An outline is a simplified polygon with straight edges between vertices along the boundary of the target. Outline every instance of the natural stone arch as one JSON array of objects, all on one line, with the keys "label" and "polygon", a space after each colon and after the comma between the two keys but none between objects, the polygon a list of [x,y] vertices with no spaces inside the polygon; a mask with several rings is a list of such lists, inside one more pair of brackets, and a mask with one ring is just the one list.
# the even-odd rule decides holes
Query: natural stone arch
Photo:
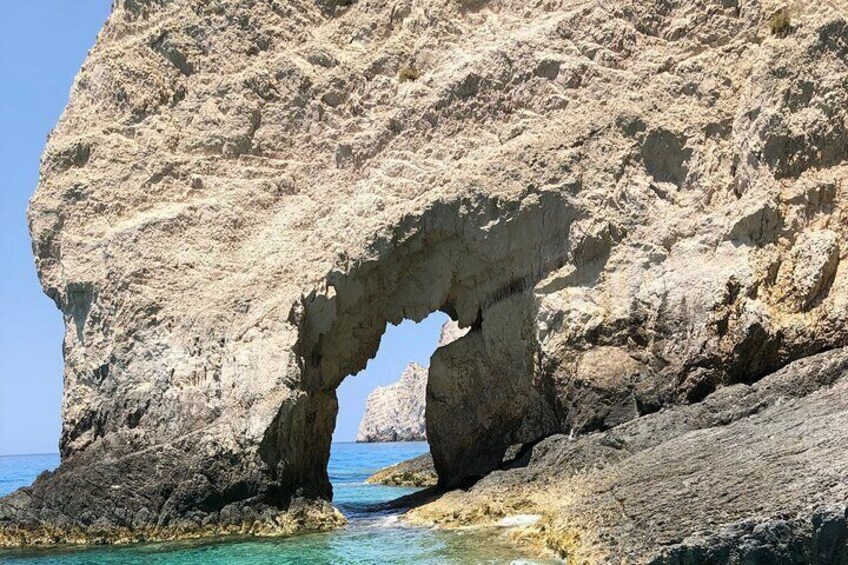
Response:
[{"label": "natural stone arch", "polygon": [[535,369],[536,358],[532,288],[544,275],[569,260],[568,229],[576,214],[561,193],[528,191],[515,200],[479,195],[434,204],[422,214],[402,218],[388,236],[375,239],[369,251],[374,254],[355,263],[351,270],[328,273],[324,290],[306,295],[292,317],[300,329],[296,350],[303,394],[284,404],[263,438],[261,455],[291,490],[329,498],[331,488],[325,471],[338,406],[334,391],[346,376],[359,372],[376,353],[387,322],[396,324],[407,318],[417,321],[440,309],[472,331],[435,354],[428,382],[426,415],[429,439],[441,485],[452,486],[494,469],[511,445],[532,442],[556,429],[552,399],[547,398]]},{"label": "natural stone arch", "polygon": [[[753,381],[795,359],[848,344],[845,199],[845,99],[844,15],[826,7],[803,16],[791,39],[761,36],[765,14],[759,5],[708,7],[690,1],[648,22],[637,2],[616,2],[596,10],[528,9],[524,2],[501,2],[498,12],[465,10],[455,2],[428,3],[427,10],[396,11],[393,3],[359,2],[330,18],[313,1],[196,3],[119,1],[74,87],[69,107],[49,139],[29,217],[40,282],[66,318],[62,466],[0,502],[0,544],[151,539],[222,533],[289,533],[333,525],[300,511],[329,493],[324,461],[334,408],[335,383],[373,354],[385,321],[443,308],[475,331],[435,357],[430,396],[448,391],[457,411],[473,400],[484,415],[504,411],[504,420],[470,419],[468,428],[511,432],[507,441],[473,441],[472,468],[459,441],[435,448],[443,481],[475,476],[497,463],[506,442],[527,440],[497,395],[476,393],[492,381],[492,370],[533,376],[531,391],[551,391],[562,433],[600,431],[676,404],[701,401],[722,385]],[[514,222],[525,248],[498,255],[501,244],[471,245],[461,265],[471,278],[439,282],[436,300],[401,300],[399,281],[414,281],[414,244],[447,254],[448,244],[414,238],[446,234],[465,245],[500,232],[537,201],[566,213],[543,213],[544,222]],[[615,530],[596,527],[597,499],[568,521],[623,534],[615,542],[652,530],[621,520],[620,477],[605,468]],[[400,273],[375,290],[360,286],[384,268]],[[475,265],[474,255],[510,265],[507,274]],[[393,80],[409,62],[422,72],[417,81]],[[557,231],[563,235],[554,253],[535,245]],[[532,283],[560,259],[566,263],[531,290]],[[409,45],[427,45],[430,53],[410,60]],[[360,318],[350,304],[368,305],[372,317]],[[573,464],[585,469],[599,460],[594,454]],[[709,526],[728,519],[719,504]],[[707,48],[693,60],[692,38]],[[685,85],[716,84],[708,93]],[[670,540],[699,531],[681,528]],[[659,498],[658,516],[672,507]],[[541,364],[530,359],[539,344]],[[357,354],[339,347],[343,337]]]}]

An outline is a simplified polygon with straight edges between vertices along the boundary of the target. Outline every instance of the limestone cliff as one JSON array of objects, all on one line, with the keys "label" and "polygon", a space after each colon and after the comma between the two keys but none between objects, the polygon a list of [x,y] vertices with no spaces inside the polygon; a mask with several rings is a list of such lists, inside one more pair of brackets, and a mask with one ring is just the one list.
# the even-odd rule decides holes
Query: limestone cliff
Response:
[{"label": "limestone cliff", "polygon": [[[357,442],[426,441],[425,409],[426,389],[428,369],[415,363],[410,363],[403,372],[398,382],[388,386],[375,389],[368,397],[365,412],[357,434]],[[452,321],[448,321],[441,327],[438,347],[442,347],[462,337],[467,332]]]},{"label": "limestone cliff", "polygon": [[[39,278],[65,319],[62,466],[0,502],[0,544],[156,539],[221,532],[286,533],[335,525],[326,466],[337,407],[335,388],[374,356],[385,325],[442,310],[470,332],[433,355],[427,385],[426,425],[441,489],[469,484],[553,437],[613,437],[616,429],[753,384],[797,359],[848,344],[848,199],[848,12],[842,0],[794,5],[782,25],[771,17],[782,6],[767,0],[611,0],[607,2],[496,0],[288,0],[118,0],[76,81],[68,106],[47,144],[29,218]],[[846,450],[829,451],[826,465],[780,467],[793,453],[777,449],[761,480],[786,495],[681,523],[680,535],[718,534],[762,507],[766,519],[804,495],[791,487],[846,468]],[[590,458],[574,468],[592,469],[610,497],[632,480],[652,481],[651,466],[595,467]],[[823,391],[805,396],[803,410],[827,409],[837,430],[848,420],[845,398],[814,378]],[[708,506],[721,469],[704,456],[693,460],[701,487],[687,491],[691,508]],[[759,436],[727,430],[719,455],[754,453]],[[644,535],[646,525],[611,503],[607,516]],[[613,534],[587,543],[607,560],[620,549]],[[835,429],[810,424],[804,442],[824,445]],[[661,497],[650,507],[657,520],[674,519]],[[775,401],[761,419],[798,406]],[[744,482],[745,469],[734,467],[730,479]],[[580,553],[578,535],[566,551]]]},{"label": "limestone cliff", "polygon": [[427,369],[415,363],[410,363],[406,368],[397,382],[389,386],[377,388],[369,395],[364,416],[360,423],[356,441],[364,442],[426,441],[426,432],[424,415],[425,407],[425,393],[427,378]]}]

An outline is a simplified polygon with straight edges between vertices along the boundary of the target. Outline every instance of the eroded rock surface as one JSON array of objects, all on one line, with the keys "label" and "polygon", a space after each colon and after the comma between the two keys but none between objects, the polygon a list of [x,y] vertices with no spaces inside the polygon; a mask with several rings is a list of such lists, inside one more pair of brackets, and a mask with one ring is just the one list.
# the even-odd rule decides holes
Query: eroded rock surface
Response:
[{"label": "eroded rock surface", "polygon": [[848,562],[848,378],[848,348],[805,358],[751,385],[739,384],[720,389],[696,405],[675,407],[630,421],[607,431],[571,438],[560,434],[544,439],[466,491],[454,491],[409,513],[413,522],[460,526],[470,524],[493,524],[509,515],[540,514],[544,517],[529,534],[538,536],[570,563],[630,563],[675,564],[725,563],[840,564]]},{"label": "eroded rock surface", "polygon": [[432,457],[428,452],[412,459],[382,469],[368,478],[366,482],[373,484],[380,484],[388,486],[425,487],[436,486],[438,479],[434,466]]},{"label": "eroded rock surface", "polygon": [[425,394],[427,379],[427,368],[411,362],[403,372],[398,382],[384,387],[380,387],[371,392],[368,397],[365,412],[356,437],[356,442],[376,442],[421,441],[427,440],[424,415],[425,405]]},{"label": "eroded rock surface", "polygon": [[[538,5],[516,0],[363,1],[119,0],[75,83],[68,107],[48,143],[29,217],[40,280],[65,317],[62,466],[0,502],[0,543],[111,541],[237,531],[277,534],[334,525],[326,467],[337,408],[335,388],[375,354],[385,325],[443,310],[469,333],[435,353],[427,385],[426,429],[441,487],[464,485],[525,454],[546,437],[600,437],[675,410],[703,410],[704,399],[743,390],[792,361],[847,344],[848,25],[842,0],[794,7],[790,26],[773,35],[767,20],[780,6],[770,2],[555,0]],[[613,502],[620,491],[652,520],[677,520],[681,476],[639,499],[637,483],[684,468],[711,485],[717,458],[738,459],[758,432],[748,424],[768,416],[826,447],[845,399],[834,386],[700,434],[721,449],[704,450],[694,430],[666,468],[646,449],[632,465],[594,471],[605,524],[628,523],[635,544],[652,530]],[[798,511],[797,497],[843,468],[830,455],[795,467],[775,434],[750,444],[769,481],[772,510]],[[671,545],[760,511],[715,498],[719,516],[695,510],[662,542]],[[845,492],[829,486],[810,499],[839,506]],[[730,465],[726,480],[741,483],[759,467]],[[615,535],[591,545],[609,551]],[[641,441],[665,438],[658,428]]]}]

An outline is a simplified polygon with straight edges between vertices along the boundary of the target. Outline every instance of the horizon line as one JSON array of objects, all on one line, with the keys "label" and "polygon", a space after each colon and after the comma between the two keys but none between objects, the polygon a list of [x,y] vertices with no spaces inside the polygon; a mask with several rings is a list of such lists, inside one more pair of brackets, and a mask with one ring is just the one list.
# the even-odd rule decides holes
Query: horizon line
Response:
[{"label": "horizon line", "polygon": [[[360,442],[353,440],[346,440],[344,441],[332,441],[331,444],[351,444],[374,445],[397,444],[420,443],[429,443],[425,440],[400,441],[388,442]],[[58,452],[37,452],[33,453],[0,453],[0,458],[5,457],[17,457],[36,456],[59,455],[61,454]]]}]

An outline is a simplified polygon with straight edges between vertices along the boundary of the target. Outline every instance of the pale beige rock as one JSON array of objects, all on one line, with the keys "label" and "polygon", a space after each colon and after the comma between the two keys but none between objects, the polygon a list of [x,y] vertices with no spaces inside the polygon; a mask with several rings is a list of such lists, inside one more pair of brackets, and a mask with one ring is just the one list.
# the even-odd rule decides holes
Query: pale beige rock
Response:
[{"label": "pale beige rock", "polygon": [[440,331],[440,336],[438,344],[438,347],[443,347],[459,339],[468,333],[468,328],[461,328],[454,320],[448,320],[442,327]]},{"label": "pale beige rock", "polygon": [[[673,405],[699,402],[722,385],[753,382],[791,361],[848,342],[845,185],[848,172],[848,28],[844,1],[795,6],[789,31],[773,36],[767,19],[780,5],[768,2],[554,0],[538,5],[516,0],[419,0],[340,2],[232,0],[119,0],[75,82],[68,108],[49,139],[29,217],[39,278],[65,317],[62,467],[0,502],[4,543],[110,537],[109,528],[194,530],[273,521],[295,501],[330,497],[326,466],[337,407],[334,389],[375,354],[384,325],[444,310],[470,333],[436,352],[428,384],[427,426],[435,464],[444,486],[474,479],[552,432],[580,435]],[[609,364],[599,347],[621,361],[610,382],[627,384],[625,411],[616,394],[577,394]],[[399,80],[404,67],[421,72],[417,80]],[[586,419],[597,403],[612,416]]]},{"label": "pale beige rock", "polygon": [[380,470],[367,478],[366,482],[370,484],[379,484],[387,486],[426,487],[436,486],[438,479],[433,464],[432,456],[428,453],[425,454]]},{"label": "pale beige rock", "polygon": [[385,387],[379,387],[370,393],[367,400],[365,413],[359,427],[356,442],[426,441],[426,432],[424,415],[427,378],[427,368],[411,362],[402,373],[399,381]]}]

